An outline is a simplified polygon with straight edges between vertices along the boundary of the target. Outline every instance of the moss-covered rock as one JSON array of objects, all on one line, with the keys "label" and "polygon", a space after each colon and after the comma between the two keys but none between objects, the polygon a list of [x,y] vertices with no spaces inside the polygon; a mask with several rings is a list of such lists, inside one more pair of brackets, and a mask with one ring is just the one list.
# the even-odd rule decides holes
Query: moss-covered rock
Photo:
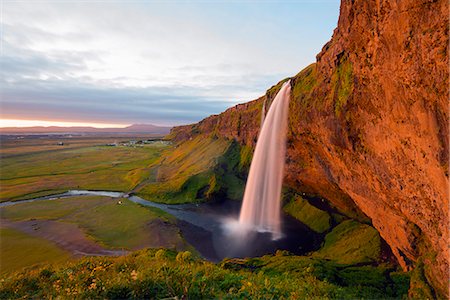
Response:
[{"label": "moss-covered rock", "polygon": [[330,96],[333,97],[335,114],[339,116],[346,104],[353,90],[353,82],[352,65],[350,61],[346,58],[342,58],[339,62],[337,66],[336,70],[331,79],[331,91]]},{"label": "moss-covered rock", "polygon": [[428,282],[424,273],[424,265],[422,260],[419,260],[415,268],[412,272],[411,277],[410,288],[408,292],[408,296],[412,299],[435,299],[433,291]]},{"label": "moss-covered rock", "polygon": [[321,233],[325,232],[329,230],[331,225],[331,217],[327,212],[320,209],[310,204],[309,202],[297,194],[288,204],[284,206],[284,211],[303,223],[316,232]]},{"label": "moss-covered rock", "polygon": [[313,254],[313,256],[332,260],[339,263],[348,264],[369,263],[378,261],[381,254],[381,238],[376,230],[371,226],[357,222],[353,220],[346,220],[334,228],[331,232],[326,235],[324,244],[322,248]]}]

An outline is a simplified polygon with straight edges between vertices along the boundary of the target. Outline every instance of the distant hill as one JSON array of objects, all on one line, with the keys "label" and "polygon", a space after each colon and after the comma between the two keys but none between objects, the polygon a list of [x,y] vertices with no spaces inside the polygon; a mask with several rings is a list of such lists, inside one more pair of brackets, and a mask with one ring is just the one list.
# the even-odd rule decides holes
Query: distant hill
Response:
[{"label": "distant hill", "polygon": [[70,127],[48,126],[20,127],[8,127],[0,128],[0,134],[10,134],[41,133],[137,133],[160,134],[168,134],[171,128],[172,127],[158,126],[150,124],[134,124],[124,128],[106,128],[84,127]]}]

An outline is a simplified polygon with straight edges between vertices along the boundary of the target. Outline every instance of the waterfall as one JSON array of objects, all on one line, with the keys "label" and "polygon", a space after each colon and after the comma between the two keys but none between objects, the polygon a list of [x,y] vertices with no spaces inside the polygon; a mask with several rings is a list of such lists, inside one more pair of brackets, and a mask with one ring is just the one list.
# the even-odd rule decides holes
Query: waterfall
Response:
[{"label": "waterfall", "polygon": [[261,124],[260,122],[261,129],[264,122],[266,111],[266,105],[267,99],[265,96],[262,108],[261,119]]},{"label": "waterfall", "polygon": [[251,165],[245,189],[239,220],[240,227],[246,230],[268,232],[272,233],[272,239],[277,239],[282,237],[280,216],[281,214],[281,193],[285,160],[287,125],[288,111],[291,87],[288,80],[282,87],[273,101],[265,118],[259,135]]}]

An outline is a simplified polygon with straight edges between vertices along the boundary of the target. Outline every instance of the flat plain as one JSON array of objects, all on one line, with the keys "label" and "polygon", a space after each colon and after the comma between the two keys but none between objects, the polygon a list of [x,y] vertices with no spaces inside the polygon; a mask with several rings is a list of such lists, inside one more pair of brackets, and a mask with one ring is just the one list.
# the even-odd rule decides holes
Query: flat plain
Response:
[{"label": "flat plain", "polygon": [[[152,165],[159,157],[162,151],[168,147],[165,143],[139,144],[135,145],[129,144],[130,138],[102,137],[97,139],[80,137],[72,138],[64,138],[47,136],[41,138],[9,139],[2,139],[0,183],[2,187],[0,194],[0,201],[11,201],[32,198],[40,196],[55,194],[72,189],[86,189],[120,191],[127,192],[148,176]],[[150,137],[131,138],[135,140],[152,138]],[[122,146],[121,141],[127,146]],[[107,146],[116,144],[119,146]]]},{"label": "flat plain", "polygon": [[90,189],[128,192],[149,176],[153,165],[160,157],[162,152],[171,146],[159,140],[148,142],[153,136],[135,137],[71,137],[49,136],[41,137],[27,136],[23,138],[2,138],[0,189],[0,202],[17,201],[17,204],[0,208],[2,222],[0,226],[1,234],[0,253],[1,273],[8,273],[38,263],[59,263],[70,258],[95,255],[114,255],[148,247],[163,247],[182,250],[190,248],[183,238],[174,218],[168,214],[156,208],[146,207],[132,202],[125,198],[119,199],[102,196],[84,196],[20,203],[20,200],[61,193],[73,189]]}]

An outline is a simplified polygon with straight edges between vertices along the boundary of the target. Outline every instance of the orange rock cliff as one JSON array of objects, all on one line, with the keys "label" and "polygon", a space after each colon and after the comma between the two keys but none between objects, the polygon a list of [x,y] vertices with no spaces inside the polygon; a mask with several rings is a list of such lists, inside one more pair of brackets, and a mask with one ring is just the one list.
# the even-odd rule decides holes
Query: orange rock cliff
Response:
[{"label": "orange rock cliff", "polygon": [[[407,271],[419,263],[423,261],[426,278],[439,295],[448,295],[448,271],[449,267],[448,246],[449,205],[448,168],[449,151],[448,144],[448,96],[449,78],[448,44],[449,9],[447,0],[342,0],[339,21],[332,38],[317,56],[317,61],[292,78],[292,98],[290,102],[286,185],[296,191],[314,194],[324,198],[346,215],[361,220],[369,220],[390,246],[400,265]],[[280,82],[257,100],[231,108],[219,115],[211,116],[196,124],[173,128],[172,135],[178,142],[199,134],[212,134],[254,146],[259,131],[262,102],[269,104],[280,87]]]}]

